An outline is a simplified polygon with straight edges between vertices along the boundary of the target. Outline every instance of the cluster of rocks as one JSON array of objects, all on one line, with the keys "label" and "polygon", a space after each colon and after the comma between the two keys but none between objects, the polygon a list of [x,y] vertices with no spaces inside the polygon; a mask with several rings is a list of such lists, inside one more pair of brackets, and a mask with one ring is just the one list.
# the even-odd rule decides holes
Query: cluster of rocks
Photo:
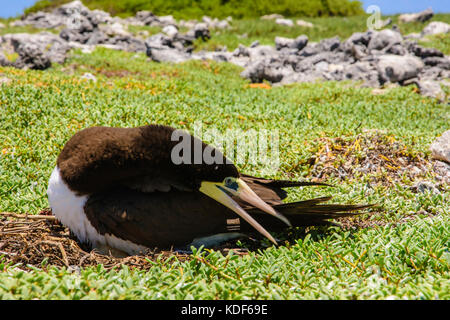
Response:
[{"label": "cluster of rocks", "polygon": [[[47,32],[36,34],[8,34],[0,37],[0,65],[11,65],[19,68],[46,69],[54,62],[60,63],[65,60],[66,54],[71,48],[80,48],[85,52],[90,52],[97,46],[103,46],[114,49],[135,52],[145,52],[152,60],[160,62],[181,62],[192,59],[209,59],[236,64],[245,68],[241,76],[255,82],[269,81],[276,84],[287,84],[297,82],[309,82],[319,80],[361,80],[366,86],[377,87],[389,83],[404,85],[415,83],[424,95],[444,99],[445,95],[439,83],[450,76],[450,58],[438,50],[418,45],[415,38],[431,34],[450,32],[450,25],[442,22],[433,22],[426,26],[420,35],[403,36],[396,27],[379,31],[359,32],[342,41],[337,37],[325,39],[317,43],[311,43],[305,34],[294,39],[275,37],[275,46],[261,45],[256,41],[247,47],[242,45],[232,52],[225,49],[212,52],[208,51],[193,52],[193,42],[197,39],[209,40],[211,28],[228,28],[231,18],[222,21],[205,17],[200,21],[180,21],[178,24],[172,16],[159,17],[148,11],[140,11],[133,17],[127,18],[111,17],[108,13],[98,10],[89,10],[79,1],[74,1],[48,12],[39,12],[31,14],[12,24],[19,25],[32,25],[39,28],[61,28],[59,35]],[[161,26],[162,32],[152,36],[137,37],[127,31],[127,25]],[[428,19],[430,12],[416,15],[420,22]],[[266,19],[283,19],[283,16],[272,15],[261,18]],[[181,28],[189,29],[186,33],[179,32]]]},{"label": "cluster of rocks", "polygon": [[241,46],[234,52],[226,55],[226,61],[245,66],[241,76],[255,82],[269,81],[273,83],[288,84],[296,82],[309,82],[319,80],[362,80],[364,85],[377,88],[387,83],[393,83],[401,85],[416,83],[423,95],[444,99],[445,95],[440,86],[440,82],[450,77],[450,57],[446,56],[439,50],[418,45],[416,41],[405,39],[395,27],[391,29],[386,29],[379,31],[370,31],[355,34],[343,41],[336,37],[323,40],[318,43],[308,43],[308,38],[303,35],[293,39],[275,37],[275,46],[263,46],[255,45],[248,47]]},{"label": "cluster of rocks", "polygon": [[[56,8],[51,12],[39,12],[30,14],[17,21],[12,22],[10,26],[19,26],[30,25],[36,28],[45,29],[61,29],[59,35],[47,32],[42,32],[38,34],[8,34],[0,38],[0,65],[7,66],[11,65],[19,68],[46,69],[54,62],[60,63],[64,61],[67,53],[71,48],[79,48],[86,52],[90,52],[97,46],[102,46],[114,49],[133,52],[153,52],[152,48],[156,43],[158,47],[167,45],[180,51],[190,52],[193,41],[198,38],[210,39],[210,28],[228,28],[231,17],[224,20],[213,19],[204,16],[202,22],[194,21],[180,21],[179,25],[172,16],[156,16],[149,11],[140,11],[133,17],[124,19],[117,17],[111,17],[109,13],[99,10],[90,10],[79,1],[74,1]],[[126,29],[130,25],[162,27],[162,33],[146,40],[150,46],[146,45],[145,37],[149,35],[143,32],[141,37],[135,36]],[[180,27],[189,28],[188,32],[184,34],[178,31]],[[8,59],[8,56],[18,56],[16,60]]]},{"label": "cluster of rocks", "polygon": [[450,78],[450,57],[446,56],[439,50],[418,45],[416,41],[405,39],[395,27],[391,29],[386,29],[379,31],[369,31],[362,33],[355,33],[343,42],[337,37],[326,39],[316,43],[309,43],[307,35],[302,35],[294,39],[275,37],[275,46],[261,45],[256,41],[248,47],[241,45],[232,52],[227,51],[205,52],[190,52],[185,49],[178,50],[168,42],[163,51],[159,51],[156,56],[153,50],[147,51],[150,57],[156,61],[165,61],[180,62],[192,59],[212,59],[218,61],[225,61],[239,65],[246,69],[240,75],[254,82],[261,82],[265,80],[277,84],[288,84],[298,82],[310,82],[320,80],[360,80],[367,86],[377,88],[388,83],[393,83],[401,85],[416,84],[423,95],[441,99],[445,99],[445,95],[440,85],[446,78]]},{"label": "cluster of rocks", "polygon": [[[294,39],[275,37],[275,46],[261,45],[256,41],[248,47],[241,45],[232,52],[221,50],[213,52],[193,52],[192,48],[177,44],[177,37],[171,39],[160,35],[149,38],[146,43],[148,56],[155,61],[181,62],[191,59],[208,59],[233,63],[246,68],[240,75],[254,82],[268,81],[275,84],[288,84],[298,82],[310,82],[320,80],[353,80],[362,81],[365,86],[377,88],[388,83],[401,85],[416,84],[423,95],[444,100],[445,94],[441,87],[441,83],[448,85],[445,79],[450,77],[450,58],[438,50],[421,46],[410,36],[404,37],[395,25],[393,28],[354,34],[343,42],[337,37],[326,39],[316,43],[309,43],[307,35],[302,35]],[[450,32],[450,25],[442,22],[432,22],[422,30],[420,37],[432,34]],[[268,16],[263,16],[262,19],[283,19],[280,15],[273,14]]]}]

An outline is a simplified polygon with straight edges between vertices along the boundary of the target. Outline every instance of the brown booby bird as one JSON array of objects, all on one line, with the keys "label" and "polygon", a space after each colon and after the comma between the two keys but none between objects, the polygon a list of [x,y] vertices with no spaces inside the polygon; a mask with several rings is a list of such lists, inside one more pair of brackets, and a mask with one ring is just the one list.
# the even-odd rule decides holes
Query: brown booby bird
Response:
[{"label": "brown booby bird", "polygon": [[[173,150],[180,141],[172,138],[176,129],[159,124],[133,128],[92,127],[76,133],[66,144],[57,159],[57,164],[50,178],[47,193],[53,214],[82,241],[103,252],[123,252],[127,254],[136,254],[155,247],[165,248],[205,244],[235,238],[255,229],[275,244],[276,240],[268,231],[279,231],[289,226],[324,224],[327,220],[351,215],[357,210],[364,209],[368,205],[353,205],[321,204],[332,197],[326,197],[284,204],[282,200],[287,196],[283,188],[322,184],[318,183],[264,179],[242,174],[237,169],[220,151],[185,133],[192,149],[181,157],[193,161],[173,162]],[[200,145],[202,152],[209,151],[218,162],[195,161],[195,145]]]}]

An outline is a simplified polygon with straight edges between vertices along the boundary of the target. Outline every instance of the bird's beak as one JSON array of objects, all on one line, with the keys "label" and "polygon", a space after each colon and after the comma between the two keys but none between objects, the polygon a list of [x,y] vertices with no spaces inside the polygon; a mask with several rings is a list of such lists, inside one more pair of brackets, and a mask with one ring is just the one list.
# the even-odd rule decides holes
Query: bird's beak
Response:
[{"label": "bird's beak", "polygon": [[270,214],[278,218],[291,227],[292,226],[289,220],[284,216],[278,212],[271,206],[266,203],[241,179],[237,179],[238,187],[237,191],[225,187],[228,191],[235,195],[244,201],[260,209],[265,212]]},{"label": "bird's beak", "polygon": [[236,181],[238,185],[237,189],[232,189],[225,186],[224,183],[211,182],[203,181],[199,190],[203,193],[224,205],[235,212],[262,234],[275,244],[277,244],[276,240],[255,220],[232,199],[228,194],[229,193],[238,197],[243,200],[267,213],[279,218],[290,226],[291,225],[287,219],[276,211],[259,197],[254,192],[243,180],[237,179]]}]

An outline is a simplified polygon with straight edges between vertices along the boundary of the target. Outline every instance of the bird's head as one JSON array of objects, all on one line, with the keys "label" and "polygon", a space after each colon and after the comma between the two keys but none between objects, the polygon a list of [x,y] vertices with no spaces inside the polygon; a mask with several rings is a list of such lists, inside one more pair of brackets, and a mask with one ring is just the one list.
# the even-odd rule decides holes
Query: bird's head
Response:
[{"label": "bird's head", "polygon": [[222,204],[235,212],[244,219],[258,231],[274,243],[276,244],[275,239],[256,221],[235,201],[234,201],[232,197],[236,197],[248,203],[261,210],[278,218],[290,226],[291,226],[290,222],[282,215],[261,199],[241,178],[234,176],[227,176],[221,181],[202,181],[199,190],[201,192]]},{"label": "bird's head", "polygon": [[177,139],[173,139],[174,131],[172,131],[170,140],[173,144],[170,151],[173,167],[177,172],[177,177],[187,185],[190,189],[197,190],[232,210],[244,219],[257,230],[276,244],[275,239],[238,204],[233,198],[238,198],[261,210],[278,218],[290,226],[289,221],[261,199],[240,177],[240,173],[234,164],[230,160],[225,157],[221,151],[211,146],[183,131],[175,131]]}]

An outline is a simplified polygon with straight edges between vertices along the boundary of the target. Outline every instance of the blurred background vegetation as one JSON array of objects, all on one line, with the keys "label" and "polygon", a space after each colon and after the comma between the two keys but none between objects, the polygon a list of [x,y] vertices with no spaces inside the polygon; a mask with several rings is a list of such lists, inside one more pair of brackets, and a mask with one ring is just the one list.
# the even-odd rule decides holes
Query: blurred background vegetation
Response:
[{"label": "blurred background vegetation", "polygon": [[[246,18],[257,17],[268,14],[277,13],[286,16],[293,16],[298,17],[302,16],[311,17],[334,16],[348,16],[364,14],[361,1],[347,0],[233,0],[119,0],[83,0],[82,2],[91,9],[100,9],[122,17],[135,15],[136,11],[149,10],[158,15],[172,15],[176,18],[191,19],[198,19],[205,15],[221,18],[231,16],[235,18]],[[46,10],[50,10],[72,0],[41,0],[36,2],[33,6],[25,10],[25,14],[38,11]]]}]

